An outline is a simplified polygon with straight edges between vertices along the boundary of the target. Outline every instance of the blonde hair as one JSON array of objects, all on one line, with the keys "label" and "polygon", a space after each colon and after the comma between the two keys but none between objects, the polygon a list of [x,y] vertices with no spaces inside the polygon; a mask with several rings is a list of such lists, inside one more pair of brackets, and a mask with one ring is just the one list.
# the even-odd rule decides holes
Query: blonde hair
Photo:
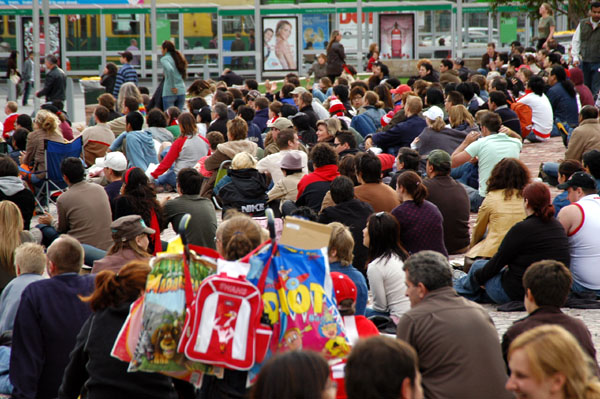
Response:
[{"label": "blonde hair", "polygon": [[20,234],[23,230],[24,226],[21,213],[17,205],[10,201],[0,201],[0,237],[3,237],[0,240],[0,268],[12,275],[16,275],[14,267],[14,251],[21,243]]},{"label": "blonde hair", "polygon": [[336,255],[340,263],[344,266],[351,265],[353,258],[354,240],[348,228],[340,222],[332,222],[327,225],[332,228],[332,230],[328,246],[330,253],[332,249],[336,249]]},{"label": "blonde hair", "polygon": [[14,262],[16,267],[18,265],[21,273],[29,273],[42,274],[46,266],[46,257],[43,246],[35,243],[28,242],[20,245],[14,250]]},{"label": "blonde hair", "polygon": [[46,110],[40,110],[36,115],[34,122],[41,129],[48,133],[57,132],[58,127],[60,122],[57,116],[51,112]]},{"label": "blonde hair", "polygon": [[542,325],[525,332],[518,336],[510,345],[507,359],[510,360],[515,351],[522,350],[526,355],[533,378],[539,382],[545,378],[560,373],[565,377],[565,383],[563,387],[565,398],[574,399],[595,399],[600,398],[600,382],[593,372],[594,363],[587,354],[583,352],[580,345],[573,335],[559,325]]},{"label": "blonde hair", "polygon": [[8,101],[6,106],[7,106],[8,109],[13,112],[13,113],[18,111],[18,106],[17,102],[13,101]]},{"label": "blonde hair", "polygon": [[545,8],[550,16],[553,15],[553,11],[552,7],[549,3],[545,2],[540,5]]},{"label": "blonde hair", "polygon": [[339,119],[335,118],[329,118],[324,121],[321,121],[326,124],[327,130],[330,136],[335,136],[336,133],[340,131],[342,127],[341,122]]},{"label": "blonde hair", "polygon": [[431,119],[427,117],[427,123],[431,129],[432,129],[437,132],[441,131],[446,125],[442,117],[438,117],[434,120]]},{"label": "blonde hair", "polygon": [[241,152],[236,154],[232,160],[231,169],[236,170],[243,169],[256,168],[257,161],[255,157],[250,154],[246,152]]},{"label": "blonde hair", "polygon": [[469,126],[475,126],[475,120],[471,114],[464,105],[459,104],[451,107],[448,113],[449,118],[452,129],[466,122]]},{"label": "blonde hair", "polygon": [[379,101],[379,97],[377,93],[373,91],[367,91],[364,96],[364,101],[369,105],[373,106],[377,108],[383,108],[384,104],[382,101]]},{"label": "blonde hair", "polygon": [[[131,82],[126,82],[121,86],[118,94],[117,103],[118,111],[121,111],[125,98],[130,97],[134,97],[139,104],[143,104],[143,99],[141,94],[135,83]],[[134,111],[133,109],[129,111]]]}]

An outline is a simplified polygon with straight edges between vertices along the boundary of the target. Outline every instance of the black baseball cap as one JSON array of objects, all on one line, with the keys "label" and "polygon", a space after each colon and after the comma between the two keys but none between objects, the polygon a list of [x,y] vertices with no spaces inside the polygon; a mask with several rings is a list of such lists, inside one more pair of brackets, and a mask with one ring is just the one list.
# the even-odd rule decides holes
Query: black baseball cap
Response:
[{"label": "black baseball cap", "polygon": [[592,176],[585,172],[580,171],[572,174],[569,179],[565,182],[557,186],[557,188],[565,190],[569,187],[578,187],[586,189],[596,189],[596,183]]}]

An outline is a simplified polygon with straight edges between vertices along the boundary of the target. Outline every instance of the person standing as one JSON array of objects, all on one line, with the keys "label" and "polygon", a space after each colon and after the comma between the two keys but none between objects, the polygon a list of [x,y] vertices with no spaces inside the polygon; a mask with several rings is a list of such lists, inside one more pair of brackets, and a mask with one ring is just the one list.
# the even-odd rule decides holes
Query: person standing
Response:
[{"label": "person standing", "polygon": [[120,61],[122,65],[118,71],[116,80],[112,94],[115,98],[119,98],[119,92],[122,85],[127,82],[133,82],[137,87],[138,81],[138,77],[137,73],[131,64],[133,57],[132,53],[129,51],[125,51],[119,54],[121,55]]},{"label": "person standing", "polygon": [[553,37],[555,30],[555,20],[553,16],[553,12],[550,3],[542,3],[539,8],[540,19],[538,25],[538,36],[537,49],[539,50],[544,48],[548,48],[548,43]]},{"label": "person standing", "polygon": [[24,106],[28,105],[27,103],[30,91],[34,84],[34,77],[33,73],[34,65],[33,58],[34,54],[32,50],[28,55],[27,59],[24,62],[23,67],[22,80],[24,83],[24,89],[23,94],[22,105]]},{"label": "person standing", "polygon": [[162,94],[163,108],[167,109],[172,106],[175,106],[182,110],[184,109],[185,101],[185,85],[184,80],[187,76],[187,62],[181,53],[175,49],[175,45],[171,41],[165,40],[162,44],[162,53],[163,57],[159,60],[164,70],[164,82]]},{"label": "person standing", "polygon": [[584,75],[584,82],[596,96],[600,88],[600,74],[597,72],[600,67],[600,29],[597,29],[600,22],[600,1],[595,1],[590,4],[591,9],[590,16],[581,20],[573,36],[571,46],[572,44],[571,53],[573,60],[573,66],[578,67],[581,65]]},{"label": "person standing", "polygon": [[140,62],[141,58],[139,54],[138,56],[139,49],[136,44],[138,44],[136,39],[131,39],[130,41],[130,45],[126,50],[132,53],[133,57],[131,63],[131,65],[140,65]]},{"label": "person standing", "polygon": [[341,43],[342,36],[339,31],[336,30],[332,32],[326,51],[327,53],[327,75],[333,84],[335,81],[335,79],[341,75],[344,69],[345,59],[345,54],[344,47]]},{"label": "person standing", "polygon": [[44,80],[44,85],[43,89],[37,92],[35,96],[40,97],[45,96],[47,102],[51,102],[54,100],[59,100],[64,102],[66,98],[65,92],[66,88],[66,75],[62,69],[57,65],[58,61],[56,56],[50,54],[45,57],[46,76]]}]

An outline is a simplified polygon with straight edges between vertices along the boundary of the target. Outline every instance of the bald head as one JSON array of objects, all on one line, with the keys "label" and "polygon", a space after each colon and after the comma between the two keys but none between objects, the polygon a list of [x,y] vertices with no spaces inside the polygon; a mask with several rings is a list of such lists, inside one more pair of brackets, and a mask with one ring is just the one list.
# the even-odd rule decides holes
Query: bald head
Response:
[{"label": "bald head", "polygon": [[69,272],[79,273],[84,259],[84,250],[80,243],[74,238],[68,235],[60,235],[50,246],[47,251],[48,260],[54,265],[55,270],[54,274],[71,273]]}]

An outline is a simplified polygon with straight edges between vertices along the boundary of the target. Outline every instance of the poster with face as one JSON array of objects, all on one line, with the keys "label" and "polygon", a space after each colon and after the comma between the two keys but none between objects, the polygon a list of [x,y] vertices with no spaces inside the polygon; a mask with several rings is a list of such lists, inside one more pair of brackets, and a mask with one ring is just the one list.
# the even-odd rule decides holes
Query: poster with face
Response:
[{"label": "poster with face", "polygon": [[329,29],[329,15],[325,14],[305,14],[303,17],[303,48],[306,50],[316,49],[314,50],[324,50],[326,47],[326,43],[329,39],[330,34]]},{"label": "poster with face", "polygon": [[383,60],[388,59],[414,59],[414,14],[381,14],[379,22],[379,36],[380,40],[379,47],[380,51],[379,58]]},{"label": "poster with face", "polygon": [[262,19],[263,45],[263,71],[294,71],[298,69],[298,51],[297,46],[298,40],[297,17],[266,17]]}]

